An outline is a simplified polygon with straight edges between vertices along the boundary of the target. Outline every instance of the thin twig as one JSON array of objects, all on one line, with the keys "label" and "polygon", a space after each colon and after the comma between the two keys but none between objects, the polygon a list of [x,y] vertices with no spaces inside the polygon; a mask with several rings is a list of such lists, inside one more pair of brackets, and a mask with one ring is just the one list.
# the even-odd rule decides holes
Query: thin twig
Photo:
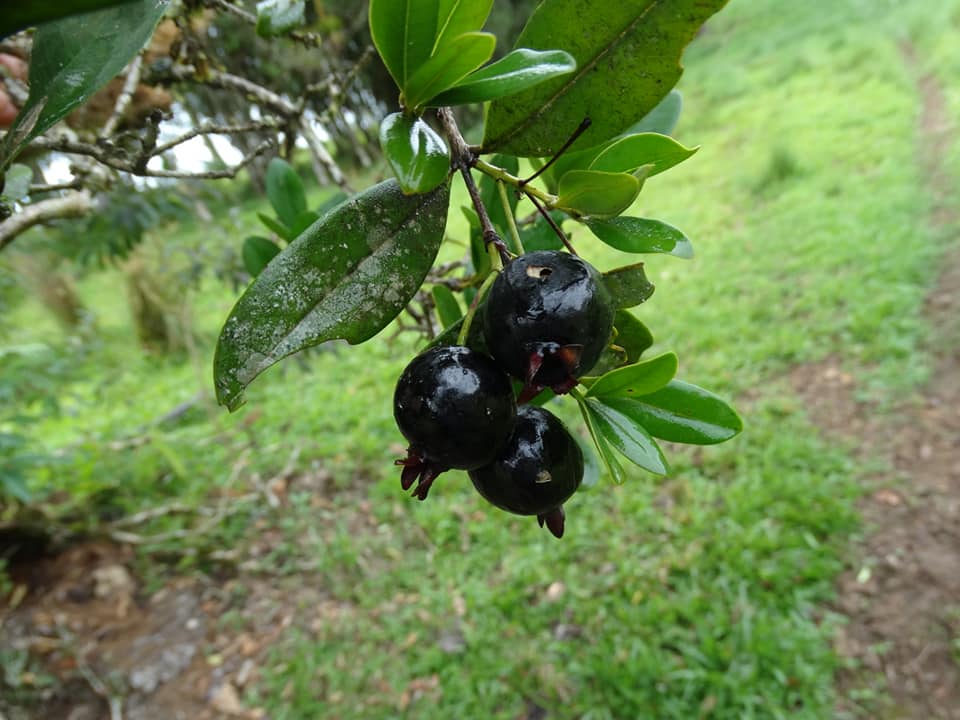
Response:
[{"label": "thin twig", "polygon": [[520,181],[520,188],[523,189],[525,185],[529,183],[538,177],[557,161],[569,148],[590,126],[592,121],[589,117],[585,117],[577,128],[566,141],[563,145],[548,161],[529,177]]},{"label": "thin twig", "polygon": [[528,194],[527,196],[534,205],[538,211],[545,219],[554,231],[559,237],[570,253],[574,255],[578,255],[567,236],[545,208],[540,203],[534,196]]},{"label": "thin twig", "polygon": [[130,63],[127,68],[125,81],[121,92],[117,99],[112,113],[103,127],[101,133],[102,137],[109,137],[114,133],[127,108],[132,100],[135,91],[139,83],[142,64],[142,55],[137,55]]},{"label": "thin twig", "polygon": [[110,715],[110,720],[123,720],[123,698],[116,696],[86,661],[81,651],[76,646],[73,634],[61,622],[56,621],[55,628],[62,644],[68,651],[76,663],[77,670],[93,691],[98,696],[108,704]]},{"label": "thin twig", "polygon": [[62,197],[52,198],[28,205],[21,211],[0,223],[0,252],[18,236],[31,227],[57,219],[81,217],[88,213],[93,207],[91,195],[86,189],[69,193]]},{"label": "thin twig", "polygon": [[158,156],[196,137],[203,135],[230,135],[279,128],[279,123],[272,119],[259,121],[236,125],[218,125],[214,123],[207,123],[197,126],[165,143],[157,145],[152,151],[151,156]]},{"label": "thin twig", "polygon": [[[256,26],[257,22],[256,16],[231,3],[226,0],[205,0],[205,4],[209,7],[220,9],[230,13],[241,19],[249,24]],[[292,39],[308,47],[316,48],[320,46],[322,42],[322,37],[314,33],[295,30],[290,30],[286,34]]]}]

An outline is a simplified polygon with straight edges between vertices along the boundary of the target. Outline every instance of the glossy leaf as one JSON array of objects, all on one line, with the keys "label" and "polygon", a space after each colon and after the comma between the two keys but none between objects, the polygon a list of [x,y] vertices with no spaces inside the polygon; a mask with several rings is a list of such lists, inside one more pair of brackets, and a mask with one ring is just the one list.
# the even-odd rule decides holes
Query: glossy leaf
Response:
[{"label": "glossy leaf", "polygon": [[583,457],[584,463],[584,472],[579,491],[592,489],[598,485],[604,468],[601,460],[598,455],[598,451],[595,444],[586,442],[579,434],[571,433],[575,440],[580,447]]},{"label": "glossy leaf", "polygon": [[437,20],[441,0],[370,0],[368,19],[372,39],[387,69],[401,90],[405,88],[408,80],[432,55],[437,34]]},{"label": "glossy leaf", "polygon": [[606,438],[600,426],[600,419],[588,403],[578,398],[579,406],[586,426],[593,442],[602,465],[615,483],[622,484],[626,478],[625,472],[616,454]]},{"label": "glossy leaf", "polygon": [[33,171],[29,166],[18,164],[12,164],[3,177],[2,190],[1,195],[11,202],[15,202],[24,198],[28,195],[30,183],[32,179]]},{"label": "glossy leaf", "polygon": [[701,445],[717,444],[736,436],[742,429],[742,421],[734,409],[719,397],[697,386],[674,379],[665,387],[653,393],[635,398],[619,398],[610,402],[640,423],[655,437],[674,442]]},{"label": "glossy leaf", "polygon": [[266,177],[266,192],[271,205],[280,221],[289,228],[294,229],[299,224],[299,219],[307,210],[306,196],[301,179],[289,163],[282,158],[274,157],[269,161]]},{"label": "glossy leaf", "polygon": [[438,49],[436,54],[428,59],[407,81],[403,89],[403,102],[406,107],[417,110],[429,104],[434,97],[454,85],[489,60],[495,49],[496,37],[489,33],[473,32],[460,35]]},{"label": "glossy leaf", "polygon": [[271,240],[258,236],[250,236],[245,239],[242,249],[242,258],[245,269],[253,278],[257,277],[272,259],[281,252],[281,248]]},{"label": "glossy leaf", "polygon": [[628,208],[640,193],[641,182],[632,175],[625,173],[612,173],[578,170],[567,172],[560,180],[558,198],[555,204],[556,207],[581,216],[603,217],[614,217]]},{"label": "glossy leaf", "polygon": [[596,429],[606,442],[635,464],[654,474],[665,475],[668,471],[668,465],[658,444],[640,422],[624,409],[623,404],[634,402],[628,399],[603,397],[601,398],[587,398],[586,402],[595,420]]},{"label": "glossy leaf", "polygon": [[50,128],[119,73],[151,37],[168,4],[167,0],[137,0],[125,4],[58,20],[40,26],[34,34],[29,75],[30,91],[26,102],[0,146],[0,173],[4,170],[23,146],[32,139]]},{"label": "glossy leaf", "polygon": [[242,405],[244,389],[264,370],[290,354],[331,339],[342,338],[355,345],[374,336],[401,311],[418,290],[435,259],[443,236],[449,199],[448,183],[428,194],[405,196],[396,182],[391,179],[370,188],[321,218],[270,262],[235,305],[221,331],[214,360],[214,377],[218,401],[232,410]]},{"label": "glossy leaf", "polygon": [[455,38],[465,33],[480,30],[484,25],[490,13],[494,0],[438,0],[438,16],[436,37],[432,54],[436,53],[438,49],[448,44]]},{"label": "glossy leaf", "polygon": [[450,172],[450,161],[449,150],[442,137],[421,118],[398,113],[394,113],[385,117],[381,125],[380,140],[386,157],[399,182],[403,192],[408,194],[429,192],[444,182]]},{"label": "glossy leaf", "polygon": [[429,105],[442,106],[483,102],[515,94],[553,78],[569,74],[576,69],[576,60],[563,50],[539,51],[520,48],[509,53],[499,60],[467,76],[450,88],[431,100]]},{"label": "glossy leaf", "polygon": [[434,285],[432,289],[432,294],[439,319],[441,323],[441,327],[446,328],[456,323],[463,315],[462,308],[451,290],[447,287],[443,285]]},{"label": "glossy leaf", "polygon": [[625,0],[599,3],[586,0],[545,0],[538,5],[515,44],[519,47],[537,49],[564,48],[577,60],[578,72],[540,84],[513,96],[490,103],[483,142],[484,151],[508,152],[524,157],[546,157],[555,153],[585,117],[591,117],[593,124],[574,145],[574,149],[587,148],[614,137],[657,106],[681,75],[680,59],[684,49],[702,24],[725,4],[727,0]]},{"label": "glossy leaf", "polygon": [[594,382],[587,393],[588,396],[599,397],[613,396],[634,397],[655,392],[671,381],[676,374],[678,366],[677,356],[672,351],[650,359],[608,372]]},{"label": "glossy leaf", "polygon": [[628,134],[650,132],[671,135],[677,124],[682,110],[682,94],[674,87],[650,112],[629,128]]},{"label": "glossy leaf", "polygon": [[692,244],[682,231],[668,224],[657,220],[629,217],[618,217],[609,219],[589,219],[584,222],[597,238],[613,248],[630,253],[665,253],[684,258],[693,258]]},{"label": "glossy leaf", "polygon": [[593,160],[588,169],[606,172],[631,172],[644,165],[648,164],[653,166],[647,174],[648,177],[658,174],[682,162],[695,154],[699,147],[687,148],[669,136],[653,133],[640,133],[623,137],[611,143]]},{"label": "glossy leaf", "polygon": [[8,2],[0,15],[0,38],[6,37],[26,28],[74,15],[86,13],[131,2],[133,0],[59,0],[55,2]]},{"label": "glossy leaf", "polygon": [[305,0],[262,0],[256,4],[257,15],[256,30],[257,34],[263,37],[269,37],[283,34],[298,27],[304,23],[305,13]]},{"label": "glossy leaf", "polygon": [[608,271],[603,274],[604,282],[618,308],[629,308],[641,304],[650,298],[654,292],[655,287],[646,277],[643,262],[623,267]]}]

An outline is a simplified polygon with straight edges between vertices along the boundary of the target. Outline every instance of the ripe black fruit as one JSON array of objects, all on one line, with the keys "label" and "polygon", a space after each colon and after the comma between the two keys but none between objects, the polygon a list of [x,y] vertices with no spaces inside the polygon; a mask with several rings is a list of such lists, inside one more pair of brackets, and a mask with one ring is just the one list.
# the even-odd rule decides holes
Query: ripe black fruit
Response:
[{"label": "ripe black fruit", "polygon": [[495,458],[509,437],[515,423],[516,405],[508,376],[487,356],[462,346],[441,346],[429,349],[412,360],[399,379],[394,393],[394,416],[400,430],[410,443],[407,459],[397,462],[404,466],[402,485],[406,491],[419,476],[415,496],[424,499],[434,478],[449,468],[470,470],[487,464]]},{"label": "ripe black fruit", "polygon": [[503,451],[492,463],[471,471],[469,475],[476,489],[489,502],[502,509],[519,515],[537,515],[541,525],[546,521],[551,532],[559,538],[563,533],[563,503],[576,492],[582,480],[584,468],[583,456],[579,446],[558,418],[544,409],[533,406],[521,406],[518,410],[515,428]]},{"label": "ripe black fruit", "polygon": [[610,339],[615,308],[612,298],[597,270],[578,257],[563,252],[541,251],[522,255],[509,263],[493,284],[485,306],[484,329],[486,343],[495,360],[511,374],[527,382],[526,397],[549,386],[559,393],[566,392],[576,384],[576,379],[589,371],[596,363]]}]

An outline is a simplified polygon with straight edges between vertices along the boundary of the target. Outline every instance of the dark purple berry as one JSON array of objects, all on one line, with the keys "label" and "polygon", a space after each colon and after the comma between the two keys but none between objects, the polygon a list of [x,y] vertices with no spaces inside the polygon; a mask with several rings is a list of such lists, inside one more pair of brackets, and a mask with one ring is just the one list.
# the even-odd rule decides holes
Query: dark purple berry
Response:
[{"label": "dark purple berry", "polygon": [[503,451],[492,463],[468,472],[475,487],[484,498],[501,509],[520,515],[536,515],[542,527],[545,522],[554,535],[561,537],[563,533],[564,516],[561,504],[576,492],[582,480],[584,469],[583,455],[578,444],[558,418],[544,409],[534,406],[521,406],[518,410],[515,428]]},{"label": "dark purple berry", "polygon": [[511,374],[527,384],[521,399],[527,399],[546,386],[559,393],[568,392],[597,362],[610,339],[615,311],[613,300],[598,271],[579,257],[559,251],[539,251],[523,255],[508,263],[492,286],[486,302],[483,320],[486,344],[494,359]]},{"label": "dark purple berry", "polygon": [[394,414],[398,427],[410,444],[407,458],[396,463],[405,467],[400,478],[405,491],[419,478],[414,494],[423,500],[436,476],[450,468],[469,470],[488,464],[495,458],[509,437],[515,423],[516,405],[509,378],[488,356],[462,346],[442,346],[429,349],[412,360],[399,379],[394,393]]}]

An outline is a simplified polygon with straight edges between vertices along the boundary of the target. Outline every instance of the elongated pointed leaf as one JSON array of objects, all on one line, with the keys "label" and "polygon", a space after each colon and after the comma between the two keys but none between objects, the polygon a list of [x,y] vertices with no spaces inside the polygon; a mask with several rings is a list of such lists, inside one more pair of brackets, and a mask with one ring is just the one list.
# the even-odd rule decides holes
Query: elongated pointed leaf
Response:
[{"label": "elongated pointed leaf", "polygon": [[11,202],[16,202],[28,196],[30,183],[32,179],[33,171],[29,166],[13,163],[2,178],[2,191],[0,195]]},{"label": "elongated pointed leaf", "polygon": [[650,359],[608,372],[593,383],[586,396],[599,397],[633,397],[650,394],[664,387],[675,376],[678,366],[677,356],[672,351]]},{"label": "elongated pointed leaf", "polygon": [[245,239],[242,249],[242,259],[246,270],[253,278],[257,277],[272,259],[281,252],[281,248],[269,239],[258,236],[250,236]]},{"label": "elongated pointed leaf", "polygon": [[682,231],[668,224],[658,220],[628,217],[617,217],[609,219],[589,219],[584,222],[597,238],[613,248],[630,253],[664,253],[683,258],[693,258],[693,248],[691,243]]},{"label": "elongated pointed leaf", "polygon": [[628,208],[638,196],[642,185],[636,177],[626,173],[611,173],[591,171],[574,170],[567,173],[560,179],[558,199],[555,204],[558,208],[580,215],[602,218],[607,217],[614,217]]},{"label": "elongated pointed leaf", "polygon": [[641,304],[650,298],[656,287],[647,279],[642,262],[632,265],[614,269],[603,274],[603,280],[618,308],[629,308]]},{"label": "elongated pointed leaf", "polygon": [[264,38],[283,34],[298,27],[304,23],[305,13],[305,0],[262,0],[256,5],[257,13],[256,33]]},{"label": "elongated pointed leaf", "polygon": [[665,457],[656,442],[647,430],[633,417],[621,408],[622,402],[632,402],[619,398],[604,398],[587,398],[586,403],[592,414],[598,431],[608,443],[635,464],[655,474],[664,475],[669,471]]},{"label": "elongated pointed leaf", "polygon": [[278,220],[262,212],[258,212],[257,215],[262,224],[263,224],[280,238],[288,242],[296,238],[298,234]]},{"label": "elongated pointed leaf", "polygon": [[502,151],[525,157],[547,157],[556,152],[585,117],[591,117],[593,124],[574,145],[575,149],[592,147],[627,129],[636,119],[654,109],[683,73],[679,62],[684,48],[693,38],[699,27],[725,4],[727,0],[624,0],[616,2],[585,2],[581,0],[545,0],[536,8],[515,45],[535,49],[565,48],[577,59],[578,72],[544,83],[516,95],[490,103],[483,143],[485,152]]},{"label": "elongated pointed leaf", "polygon": [[372,39],[385,65],[399,87],[403,90],[408,80],[432,54],[437,34],[437,22],[440,5],[439,0],[370,0],[368,19]]},{"label": "elongated pointed leaf", "polygon": [[0,173],[4,170],[23,146],[32,139],[50,128],[119,73],[151,37],[168,4],[167,0],[137,0],[125,4],[58,20],[41,25],[34,34],[29,75],[30,91],[27,101],[0,146]]},{"label": "elongated pointed leaf", "polygon": [[432,99],[430,105],[441,106],[483,102],[515,94],[550,79],[569,74],[576,69],[576,60],[563,50],[537,51],[519,47],[499,60],[465,77],[455,85]]},{"label": "elongated pointed leaf", "polygon": [[374,336],[398,314],[418,290],[435,259],[443,235],[449,199],[448,183],[428,194],[405,196],[396,181],[390,180],[370,188],[324,216],[273,259],[235,305],[221,331],[214,360],[214,378],[218,401],[232,410],[242,405],[242,392],[261,372],[290,354],[328,340],[342,338],[355,345]]},{"label": "elongated pointed leaf", "polygon": [[443,183],[449,174],[450,166],[449,150],[442,137],[421,118],[398,113],[393,113],[385,118],[381,124],[380,139],[386,157],[399,182],[402,189],[406,194],[429,192]]},{"label": "elongated pointed leaf", "polygon": [[431,99],[454,85],[489,60],[495,50],[496,38],[492,34],[479,32],[463,33],[440,47],[436,54],[423,63],[407,81],[403,88],[403,101],[406,107],[416,110],[430,103]]},{"label": "elongated pointed leaf", "polygon": [[435,285],[432,289],[432,293],[438,316],[441,322],[441,326],[446,328],[456,323],[463,315],[462,309],[456,298],[450,289],[443,285]]},{"label": "elongated pointed leaf", "polygon": [[616,454],[610,445],[599,425],[599,418],[592,409],[587,402],[578,399],[579,406],[586,426],[596,449],[598,457],[613,481],[617,484],[622,484],[626,478],[626,474]]},{"label": "elongated pointed leaf", "polygon": [[306,196],[301,179],[291,165],[281,158],[276,157],[271,159],[267,169],[266,180],[266,190],[268,198],[277,216],[283,224],[292,230],[296,230],[302,215],[307,212]]},{"label": "elongated pointed leaf", "polygon": [[717,444],[730,439],[742,431],[742,421],[734,409],[719,397],[700,387],[674,379],[665,387],[651,394],[635,398],[618,398],[609,402],[644,426],[655,437],[674,442],[701,445]]},{"label": "elongated pointed leaf", "polygon": [[436,54],[439,49],[462,34],[482,29],[492,8],[493,0],[439,0],[438,7],[438,18],[436,36],[432,54]]},{"label": "elongated pointed leaf", "polygon": [[631,172],[640,167],[649,164],[653,166],[647,176],[654,176],[684,161],[696,153],[699,147],[687,148],[669,136],[653,133],[641,133],[626,136],[611,143],[593,160],[588,169],[606,172]]}]

